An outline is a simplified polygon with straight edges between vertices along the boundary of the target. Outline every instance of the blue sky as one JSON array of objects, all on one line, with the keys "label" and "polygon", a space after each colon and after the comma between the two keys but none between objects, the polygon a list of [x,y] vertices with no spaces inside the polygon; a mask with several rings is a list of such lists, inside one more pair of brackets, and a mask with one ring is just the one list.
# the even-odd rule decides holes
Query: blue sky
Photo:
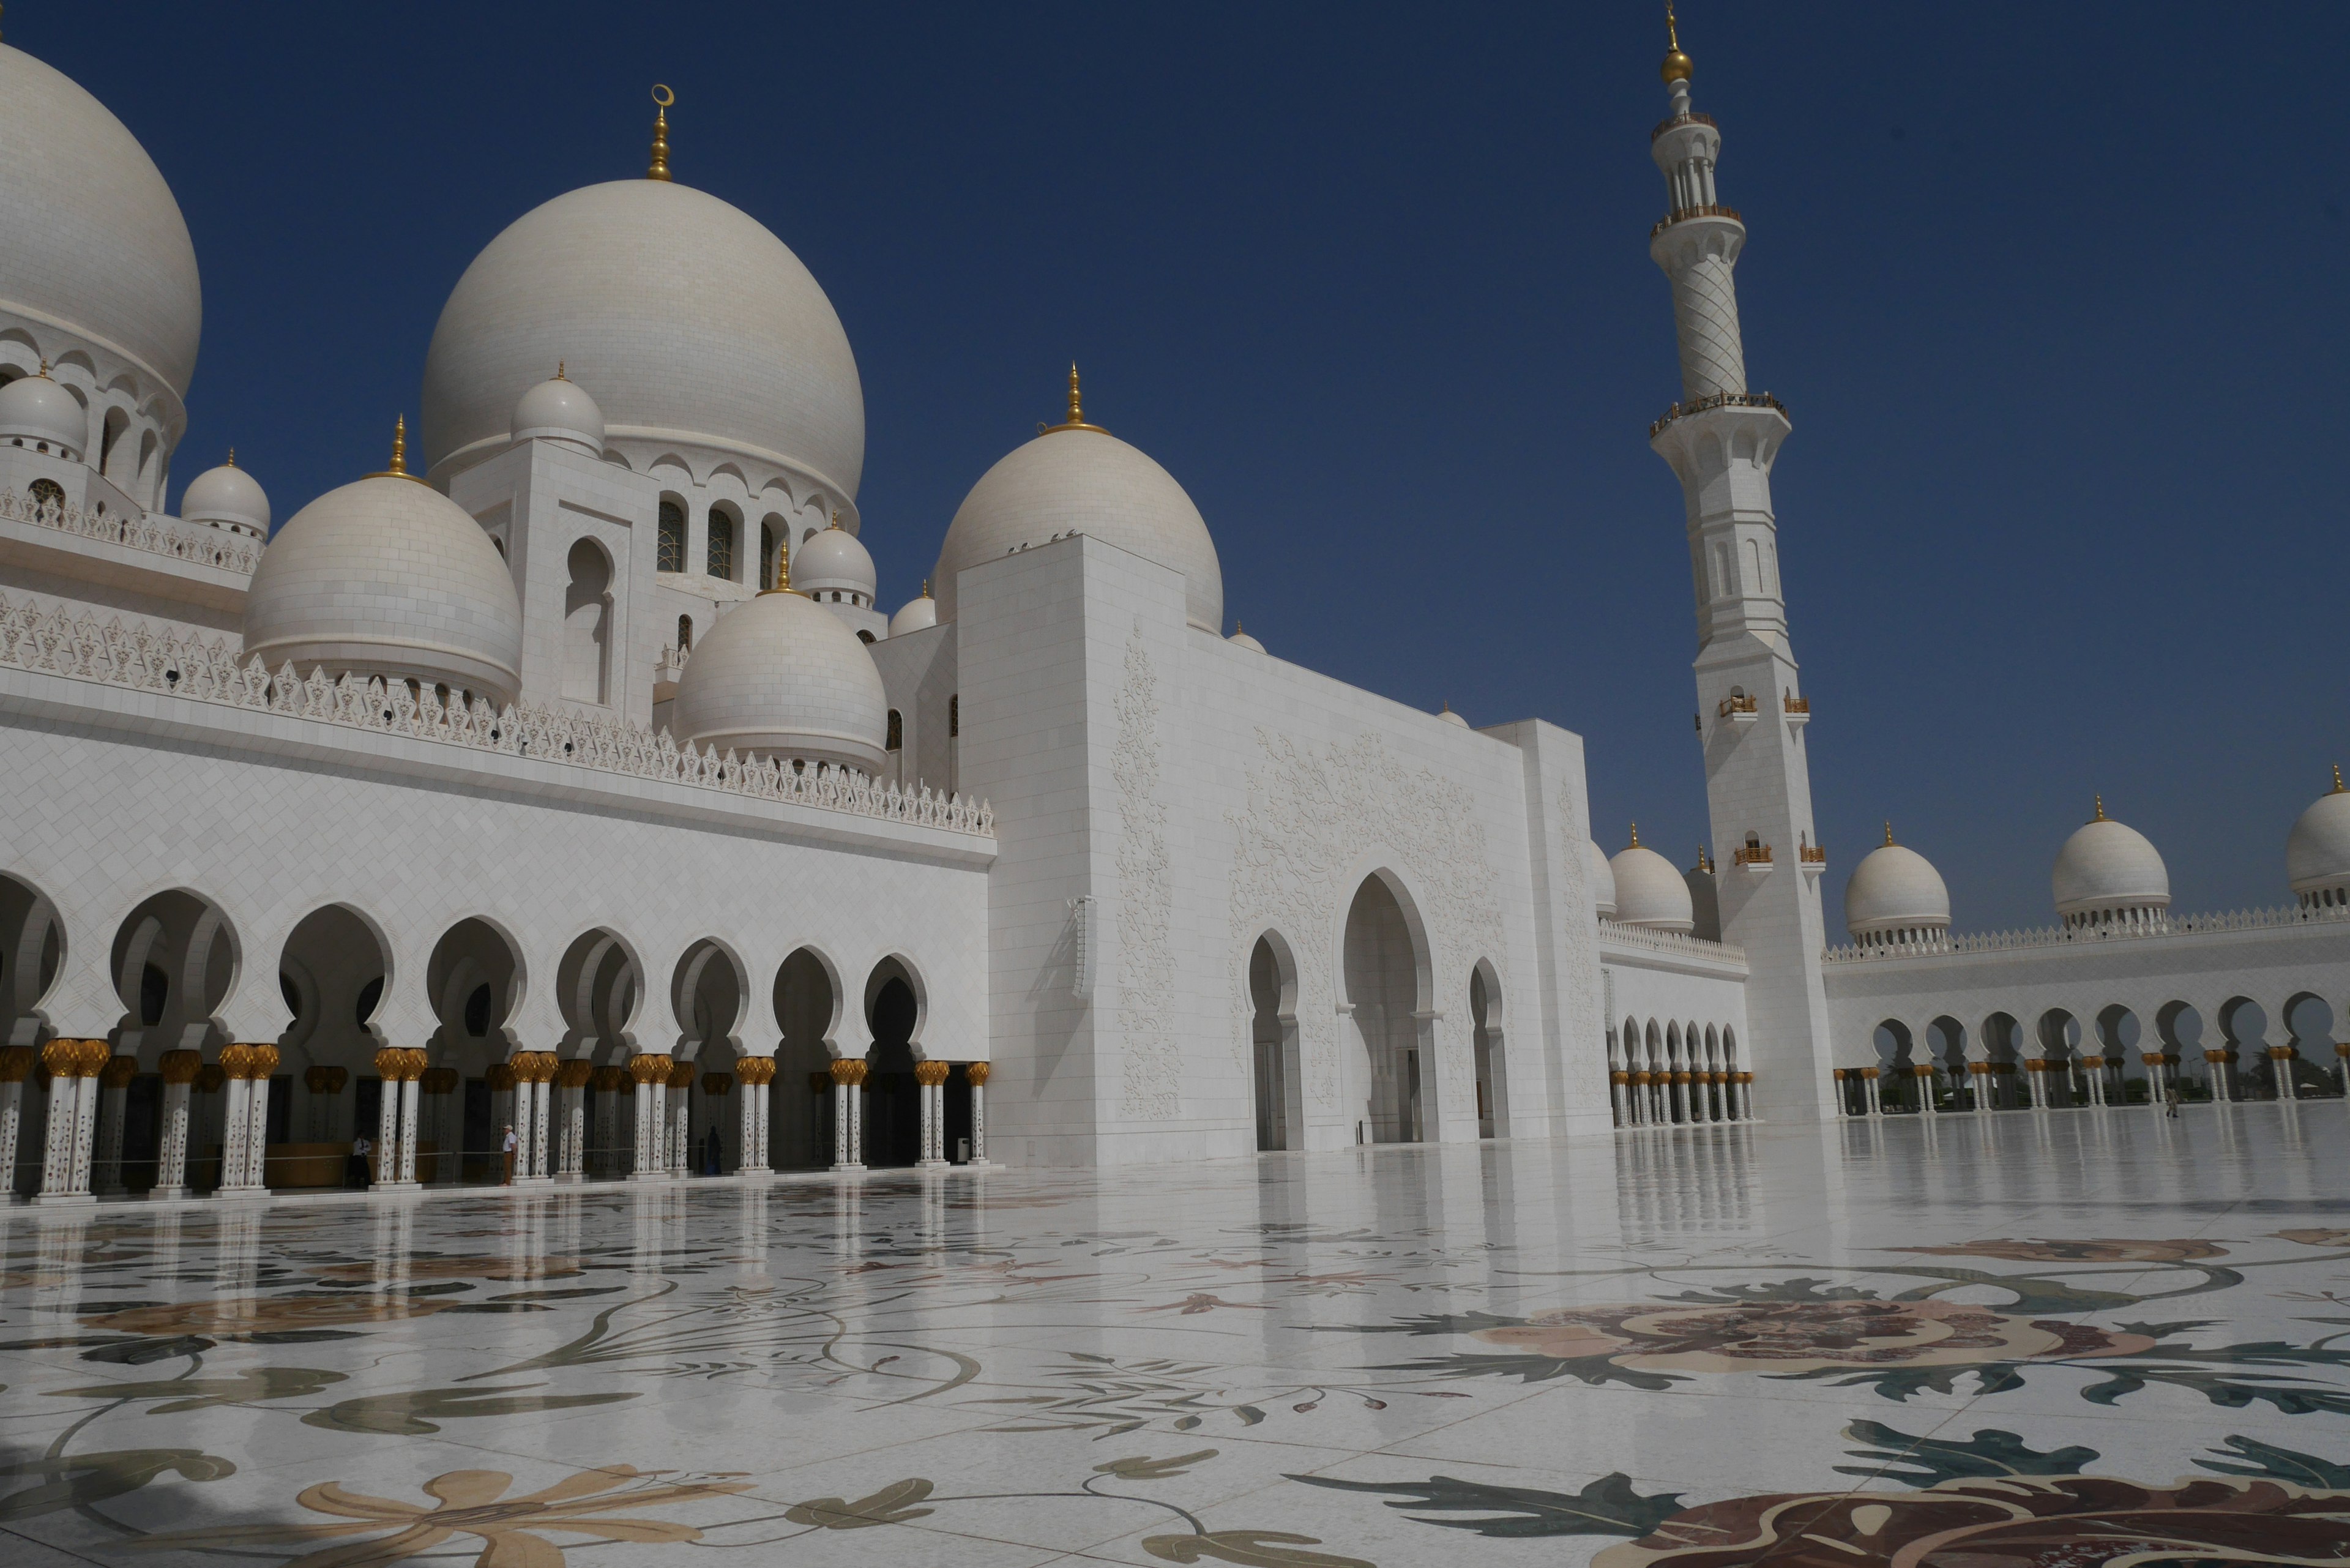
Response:
[{"label": "blue sky", "polygon": [[[296,5],[11,6],[5,36],[81,80],[141,137],[180,196],[203,270],[206,327],[178,483],[234,444],[284,515],[381,460],[391,413],[412,409],[432,323],[463,265],[507,221],[565,189],[642,170],[652,79],[671,82],[677,177],[743,206],[798,251],[830,294],[859,357],[869,426],[862,508],[888,605],[912,595],[963,492],[1055,408],[1065,365],[1086,366],[1088,413],[1159,458],[1194,495],[1217,536],[1232,613],[1276,653],[1430,710],[1447,699],[1479,724],[1538,714],[1587,737],[1595,819],[1612,850],[1635,815],[1645,840],[1687,862],[1704,827],[1690,666],[1695,638],[1679,493],[1644,431],[1678,391],[1669,296],[1644,242],[1665,201],[1646,136],[1663,111],[1660,18],[1648,5],[1087,8],[416,4],[391,8]],[[1787,400],[1796,426],[1774,475],[1793,635],[1815,710],[1808,738],[1832,901],[1884,818],[1944,870],[1963,928],[2046,921],[2050,861],[2095,793],[2165,851],[2180,908],[2281,902],[2284,833],[2349,751],[2339,608],[2350,401],[2344,119],[2317,67],[2345,57],[2350,7],[2179,5],[1762,6],[1687,0],[1696,103],[1724,129],[1721,188],[1752,230],[1739,272],[1751,380]]]}]

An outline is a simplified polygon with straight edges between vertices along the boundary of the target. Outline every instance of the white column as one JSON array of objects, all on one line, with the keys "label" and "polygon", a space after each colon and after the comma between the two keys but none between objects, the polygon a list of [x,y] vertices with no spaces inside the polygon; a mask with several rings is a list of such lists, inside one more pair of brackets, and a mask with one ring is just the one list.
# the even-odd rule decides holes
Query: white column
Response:
[{"label": "white column", "polygon": [[1863,1069],[1863,1086],[1867,1116],[1873,1118],[1883,1116],[1878,1069]]},{"label": "white column", "polygon": [[397,1055],[390,1049],[377,1052],[376,1066],[381,1075],[378,1127],[374,1146],[374,1185],[387,1188],[400,1179],[400,1147],[401,1133],[401,1085],[397,1075],[403,1065],[396,1060],[387,1063],[386,1058]]},{"label": "white column", "polygon": [[248,1124],[245,1109],[251,1088],[250,1082],[240,1075],[226,1076],[222,1083],[222,1154],[214,1194],[234,1192],[242,1187],[246,1165],[245,1147]]},{"label": "white column", "polygon": [[[421,1081],[421,1064],[412,1062],[398,1086],[399,1118],[397,1180],[401,1187],[417,1186],[417,1169],[420,1137]],[[419,1050],[414,1054],[421,1059],[424,1054]]]},{"label": "white column", "polygon": [[966,1064],[963,1070],[970,1088],[972,1126],[972,1140],[971,1165],[984,1166],[990,1164],[986,1155],[985,1132],[985,1086],[991,1073],[991,1064],[983,1062]]},{"label": "white column", "polygon": [[[25,1081],[30,1073],[31,1053],[27,1047],[0,1048],[0,1206],[14,1199],[16,1159],[21,1135]],[[20,1061],[24,1076],[17,1075]],[[24,1052],[21,1060],[15,1053]]]},{"label": "white column", "polygon": [[671,1059],[661,1054],[640,1054],[629,1062],[629,1071],[637,1085],[634,1096],[635,1127],[634,1166],[629,1179],[641,1181],[667,1179],[667,1168],[663,1147],[665,1137],[665,1087]]},{"label": "white column", "polygon": [[91,1142],[94,1137],[98,1073],[109,1057],[107,1042],[60,1038],[50,1041],[42,1050],[42,1061],[50,1072],[43,1178],[35,1202],[49,1206],[87,1204],[95,1201],[89,1189]]},{"label": "white column", "polygon": [[584,1180],[584,1151],[586,1137],[585,1078],[589,1069],[587,1062],[576,1059],[563,1063],[558,1069],[556,1111],[558,1121],[556,1180],[568,1184]]},{"label": "white column", "polygon": [[1925,1073],[1913,1075],[1920,1100],[1921,1112],[1928,1115],[1938,1114],[1935,1093],[1935,1086],[1930,1065]]},{"label": "white column", "polygon": [[673,1082],[668,1093],[670,1132],[667,1146],[670,1170],[673,1178],[682,1179],[692,1174],[693,1163],[691,1130],[691,1105],[693,1088],[691,1073],[680,1075],[685,1080],[681,1083]]},{"label": "white column", "polygon": [[552,1075],[556,1062],[548,1054],[535,1068],[534,1082],[530,1085],[529,1120],[523,1130],[529,1157],[528,1176],[536,1181],[546,1181],[551,1178],[549,1141],[553,1087]]},{"label": "white column", "polygon": [[251,1090],[247,1101],[248,1129],[245,1187],[258,1193],[267,1189],[266,1165],[270,1079],[278,1058],[277,1050],[272,1045],[252,1044]]},{"label": "white column", "polygon": [[916,1064],[920,1119],[920,1151],[917,1163],[923,1167],[935,1167],[944,1163],[943,1135],[943,1084],[951,1070],[947,1063],[924,1061]]},{"label": "white column", "polygon": [[122,1190],[121,1174],[129,1082],[136,1073],[136,1058],[121,1055],[108,1060],[98,1081],[99,1105],[91,1188],[94,1193],[117,1194]]},{"label": "white column", "polygon": [[202,1063],[199,1054],[192,1051],[165,1052],[161,1065],[165,1083],[160,1128],[158,1177],[150,1198],[159,1200],[178,1199],[186,1195],[186,1167],[190,1138],[192,1082]]},{"label": "white column", "polygon": [[2288,1046],[2270,1048],[2272,1075],[2277,1085],[2277,1097],[2281,1099],[2295,1099],[2299,1097],[2296,1079],[2292,1070],[2293,1064],[2293,1047]]},{"label": "white column", "polygon": [[835,1125],[835,1169],[841,1171],[863,1170],[861,1085],[868,1071],[866,1063],[853,1058],[833,1062],[830,1068],[834,1085]]}]

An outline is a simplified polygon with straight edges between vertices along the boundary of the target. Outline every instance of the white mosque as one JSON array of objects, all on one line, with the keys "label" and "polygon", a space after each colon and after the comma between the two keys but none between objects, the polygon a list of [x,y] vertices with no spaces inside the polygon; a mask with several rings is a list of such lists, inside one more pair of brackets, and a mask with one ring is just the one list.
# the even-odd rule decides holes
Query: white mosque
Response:
[{"label": "white mosque", "polygon": [[1721,139],[1676,45],[1651,151],[1669,192],[1649,251],[1671,284],[1684,390],[1650,432],[1682,488],[1698,606],[1698,693],[1713,843],[1689,872],[1637,842],[1608,857],[1588,822],[1584,739],[1540,719],[1481,728],[1347,686],[1227,628],[1212,530],[1175,478],[1080,403],[978,478],[944,532],[931,584],[890,612],[860,533],[865,411],[855,355],[820,284],[761,221],[671,178],[664,88],[647,174],[568,192],[518,217],[455,281],[427,350],[415,443],[285,519],[234,458],[169,493],[202,321],[197,259],[172,191],[120,121],[47,65],[0,47],[0,780],[12,809],[0,863],[0,1166],[30,1201],[248,1197],[365,1181],[380,1189],[1003,1163],[1092,1167],[1375,1144],[1673,1131],[1759,1118],[1963,1113],[2337,1092],[2334,1016],[2350,1002],[2350,796],[2336,784],[2291,830],[2284,907],[2228,915],[2175,914],[2161,857],[2099,806],[2056,857],[2054,927],[1957,935],[1941,878],[1891,836],[1851,869],[1846,947],[1825,930],[1805,740],[1811,715],[1789,637],[1768,481],[1790,417],[1746,381],[1732,274],[1746,231],[1714,183]]}]

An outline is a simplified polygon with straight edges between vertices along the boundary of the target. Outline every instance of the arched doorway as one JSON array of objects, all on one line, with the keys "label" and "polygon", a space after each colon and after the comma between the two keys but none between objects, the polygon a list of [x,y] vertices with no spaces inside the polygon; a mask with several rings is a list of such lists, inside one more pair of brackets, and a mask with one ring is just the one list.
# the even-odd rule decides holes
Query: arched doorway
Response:
[{"label": "arched doorway", "polygon": [[1507,1065],[1503,1045],[1502,1010],[1499,990],[1490,961],[1481,961],[1471,972],[1470,1000],[1480,1138],[1510,1137],[1507,1088]]},{"label": "arched doorway", "polygon": [[[91,1166],[91,1189],[100,1194],[151,1189],[160,1179],[176,1187],[182,1178],[161,1172],[163,1089],[161,1060],[166,1052],[201,1050],[224,1044],[211,1017],[228,994],[238,963],[235,943],[223,911],[203,896],[174,889],[144,899],[118,928],[110,957],[119,998],[125,1009],[113,1037],[111,1062],[103,1081]],[[268,1143],[286,1146],[292,1137],[292,1073],[282,1062],[258,1092],[265,1096],[265,1122]]]},{"label": "arched doorway", "polygon": [[776,1168],[826,1167],[834,1162],[833,1103],[829,1068],[834,1054],[833,1039],[840,1013],[839,994],[829,962],[813,950],[803,948],[791,953],[778,970],[774,988],[774,1008],[782,1030],[771,1112],[771,1162]]},{"label": "arched doorway", "polygon": [[[637,1153],[637,1085],[625,1069],[635,1044],[629,1031],[642,991],[639,964],[626,943],[611,929],[598,929],[586,932],[571,943],[556,969],[556,1002],[566,1026],[559,1054],[566,1059],[585,1059],[598,1064],[584,1091],[581,1107],[581,1166],[591,1179],[616,1179],[633,1170]],[[478,1085],[464,1085],[469,1102]]]},{"label": "arched doorway", "polygon": [[920,1105],[911,1043],[920,1017],[918,998],[910,976],[896,959],[887,959],[874,968],[866,988],[866,1009],[873,1043],[867,1056],[868,1069],[862,1098],[865,1108],[864,1161],[869,1167],[914,1165],[920,1157]]},{"label": "arched doorway", "polygon": [[1346,1103],[1357,1106],[1357,1143],[1422,1142],[1435,1121],[1435,1080],[1422,1002],[1424,961],[1413,923],[1394,888],[1383,875],[1366,878],[1349,908],[1343,947],[1344,991],[1359,1050],[1352,1053]]},{"label": "arched doorway", "polygon": [[1288,945],[1270,932],[1256,941],[1250,959],[1249,980],[1251,1001],[1256,1148],[1261,1152],[1305,1147],[1296,1014],[1296,970]]}]

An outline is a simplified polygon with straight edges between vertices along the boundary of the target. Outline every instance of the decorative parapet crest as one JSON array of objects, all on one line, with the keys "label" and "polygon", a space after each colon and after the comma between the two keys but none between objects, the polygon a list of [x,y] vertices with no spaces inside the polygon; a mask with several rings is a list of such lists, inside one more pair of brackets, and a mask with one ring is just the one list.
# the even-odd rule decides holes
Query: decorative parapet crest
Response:
[{"label": "decorative parapet crest", "polygon": [[2109,943],[2158,942],[2208,934],[2289,929],[2306,925],[2350,922],[2350,907],[2280,907],[2179,916],[2170,913],[2163,928],[2101,927],[2051,927],[1951,936],[1933,944],[1843,945],[1825,949],[1823,961],[1832,963],[1952,956],[2043,948],[2085,947]]},{"label": "decorative parapet crest", "polygon": [[1744,950],[1740,946],[1709,940],[1687,934],[1623,925],[1603,919],[1599,923],[1601,944],[1641,948],[1659,952],[1742,965],[1747,962]]},{"label": "decorative parapet crest", "polygon": [[669,734],[523,704],[504,708],[377,678],[296,676],[290,666],[273,675],[258,657],[245,663],[224,642],[46,609],[0,597],[0,665],[116,687],[486,752],[986,837],[994,836],[992,806],[923,788],[900,790],[826,764],[806,767],[739,760],[734,753],[678,745]]},{"label": "decorative parapet crest", "polygon": [[136,518],[47,502],[9,490],[0,490],[0,518],[250,576],[257,566],[264,543],[234,531],[163,518]]}]

